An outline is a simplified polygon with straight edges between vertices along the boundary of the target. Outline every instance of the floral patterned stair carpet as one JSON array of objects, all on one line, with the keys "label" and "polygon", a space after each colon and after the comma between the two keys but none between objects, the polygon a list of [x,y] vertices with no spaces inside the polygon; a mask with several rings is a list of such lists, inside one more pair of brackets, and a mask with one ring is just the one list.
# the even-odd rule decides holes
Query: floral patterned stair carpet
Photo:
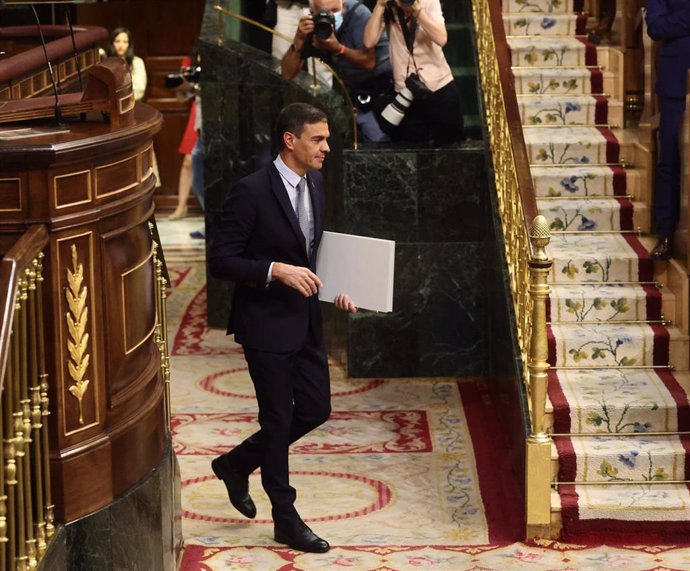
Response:
[{"label": "floral patterned stair carpet", "polygon": [[[670,360],[672,337],[662,319],[660,290],[654,285],[653,267],[647,251],[632,230],[635,204],[629,188],[634,173],[620,167],[620,147],[613,128],[608,126],[609,103],[603,95],[602,71],[597,67],[597,49],[583,38],[585,19],[582,0],[508,0],[503,2],[504,18],[524,132],[540,213],[546,216],[553,233],[549,253],[554,262],[549,313],[550,402],[552,406],[558,467],[559,493],[564,538],[574,539],[671,540],[690,531],[690,491],[684,481],[690,478],[690,440],[673,432],[690,431],[690,408],[687,394],[667,367]],[[627,481],[643,483],[623,485]]]},{"label": "floral patterned stair carpet", "polygon": [[[629,571],[643,571],[655,568],[677,571],[690,568],[690,549],[676,546],[597,547],[549,542],[525,544],[513,541],[523,533],[516,498],[520,495],[506,465],[510,452],[495,434],[501,419],[486,388],[475,382],[456,383],[451,379],[346,379],[341,366],[331,363],[334,413],[327,424],[297,444],[293,451],[293,478],[298,487],[298,506],[312,527],[331,541],[332,549],[328,554],[303,554],[271,541],[270,507],[255,474],[249,480],[259,513],[256,520],[245,520],[229,506],[224,488],[211,474],[210,460],[256,428],[256,407],[242,352],[221,330],[207,328],[204,253],[203,244],[184,242],[188,232],[199,228],[200,220],[159,221],[172,288],[168,301],[174,447],[181,466],[184,549],[181,571],[308,571],[344,569],[355,571],[403,571],[429,569],[446,571],[597,570],[604,566]],[[644,410],[632,417],[644,423]]]}]

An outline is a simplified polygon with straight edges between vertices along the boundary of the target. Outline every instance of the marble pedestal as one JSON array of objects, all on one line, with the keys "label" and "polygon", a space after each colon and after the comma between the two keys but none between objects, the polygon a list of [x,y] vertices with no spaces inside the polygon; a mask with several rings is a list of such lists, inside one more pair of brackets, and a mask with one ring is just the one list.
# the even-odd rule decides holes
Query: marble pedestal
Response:
[{"label": "marble pedestal", "polygon": [[169,441],[159,464],[146,478],[109,506],[60,528],[40,566],[43,571],[170,571],[176,569],[182,546],[180,482],[179,467]]},{"label": "marble pedestal", "polygon": [[502,261],[496,240],[485,153],[482,143],[467,143],[454,148],[424,149],[367,149],[343,152],[343,196],[337,199],[335,223],[339,231],[396,240],[394,311],[390,315],[363,311],[345,318],[329,310],[326,321],[329,346],[336,355],[346,357],[349,374],[354,377],[461,376],[486,376],[495,373],[494,363],[510,355],[501,267]]}]

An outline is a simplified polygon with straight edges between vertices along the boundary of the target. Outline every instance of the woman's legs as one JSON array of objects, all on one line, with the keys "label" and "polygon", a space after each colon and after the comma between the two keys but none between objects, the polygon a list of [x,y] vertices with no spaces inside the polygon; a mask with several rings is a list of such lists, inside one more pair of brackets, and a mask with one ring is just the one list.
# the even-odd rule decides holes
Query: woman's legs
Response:
[{"label": "woman's legs", "polygon": [[186,154],[185,153],[180,171],[178,187],[178,204],[170,219],[175,220],[180,219],[185,217],[187,212],[187,204],[192,186],[192,161],[191,154]]}]

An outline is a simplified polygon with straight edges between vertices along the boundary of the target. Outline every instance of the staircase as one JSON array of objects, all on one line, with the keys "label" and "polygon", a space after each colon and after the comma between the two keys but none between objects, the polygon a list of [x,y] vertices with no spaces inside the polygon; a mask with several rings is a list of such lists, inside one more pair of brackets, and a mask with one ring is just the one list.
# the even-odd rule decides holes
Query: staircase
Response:
[{"label": "staircase", "polygon": [[675,275],[673,265],[654,267],[648,253],[649,239],[640,236],[650,231],[650,217],[647,202],[648,174],[633,167],[641,154],[638,143],[623,130],[622,54],[615,49],[591,45],[584,36],[586,17],[582,0],[503,0],[503,17],[528,156],[539,212],[547,218],[553,235],[547,252],[553,261],[547,319],[549,323],[549,414],[554,440],[552,456],[552,534],[567,540],[671,541],[690,530],[690,423],[687,316],[676,312],[678,304],[687,309],[687,300],[677,300],[670,289],[660,287],[660,279]]}]

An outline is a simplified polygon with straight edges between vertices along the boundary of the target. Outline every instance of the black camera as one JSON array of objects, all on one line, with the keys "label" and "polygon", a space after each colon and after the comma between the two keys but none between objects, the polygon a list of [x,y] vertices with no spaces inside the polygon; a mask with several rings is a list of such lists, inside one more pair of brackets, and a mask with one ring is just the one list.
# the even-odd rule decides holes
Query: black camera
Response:
[{"label": "black camera", "polygon": [[168,74],[165,78],[165,88],[172,89],[182,85],[185,80],[191,84],[198,83],[200,78],[201,70],[201,66],[190,66],[182,69],[181,72],[173,74]]},{"label": "black camera", "polygon": [[325,9],[321,9],[317,13],[313,15],[314,29],[314,36],[320,40],[327,40],[334,33],[335,27],[335,17],[331,12]]},{"label": "black camera", "polygon": [[[401,0],[401,4],[405,5],[406,6],[411,6],[414,4],[415,0]],[[388,2],[388,6],[392,7],[396,5],[396,4],[395,0],[389,0]]]},{"label": "black camera", "polygon": [[414,96],[415,100],[423,101],[429,97],[432,92],[421,79],[417,73],[412,73],[406,78],[405,83],[406,86]]},{"label": "black camera", "polygon": [[409,108],[415,100],[423,101],[431,95],[432,91],[427,87],[416,73],[412,73],[405,79],[405,87],[399,92],[396,95],[392,102],[387,105],[381,112],[381,118],[391,126],[396,127],[400,124]]}]

